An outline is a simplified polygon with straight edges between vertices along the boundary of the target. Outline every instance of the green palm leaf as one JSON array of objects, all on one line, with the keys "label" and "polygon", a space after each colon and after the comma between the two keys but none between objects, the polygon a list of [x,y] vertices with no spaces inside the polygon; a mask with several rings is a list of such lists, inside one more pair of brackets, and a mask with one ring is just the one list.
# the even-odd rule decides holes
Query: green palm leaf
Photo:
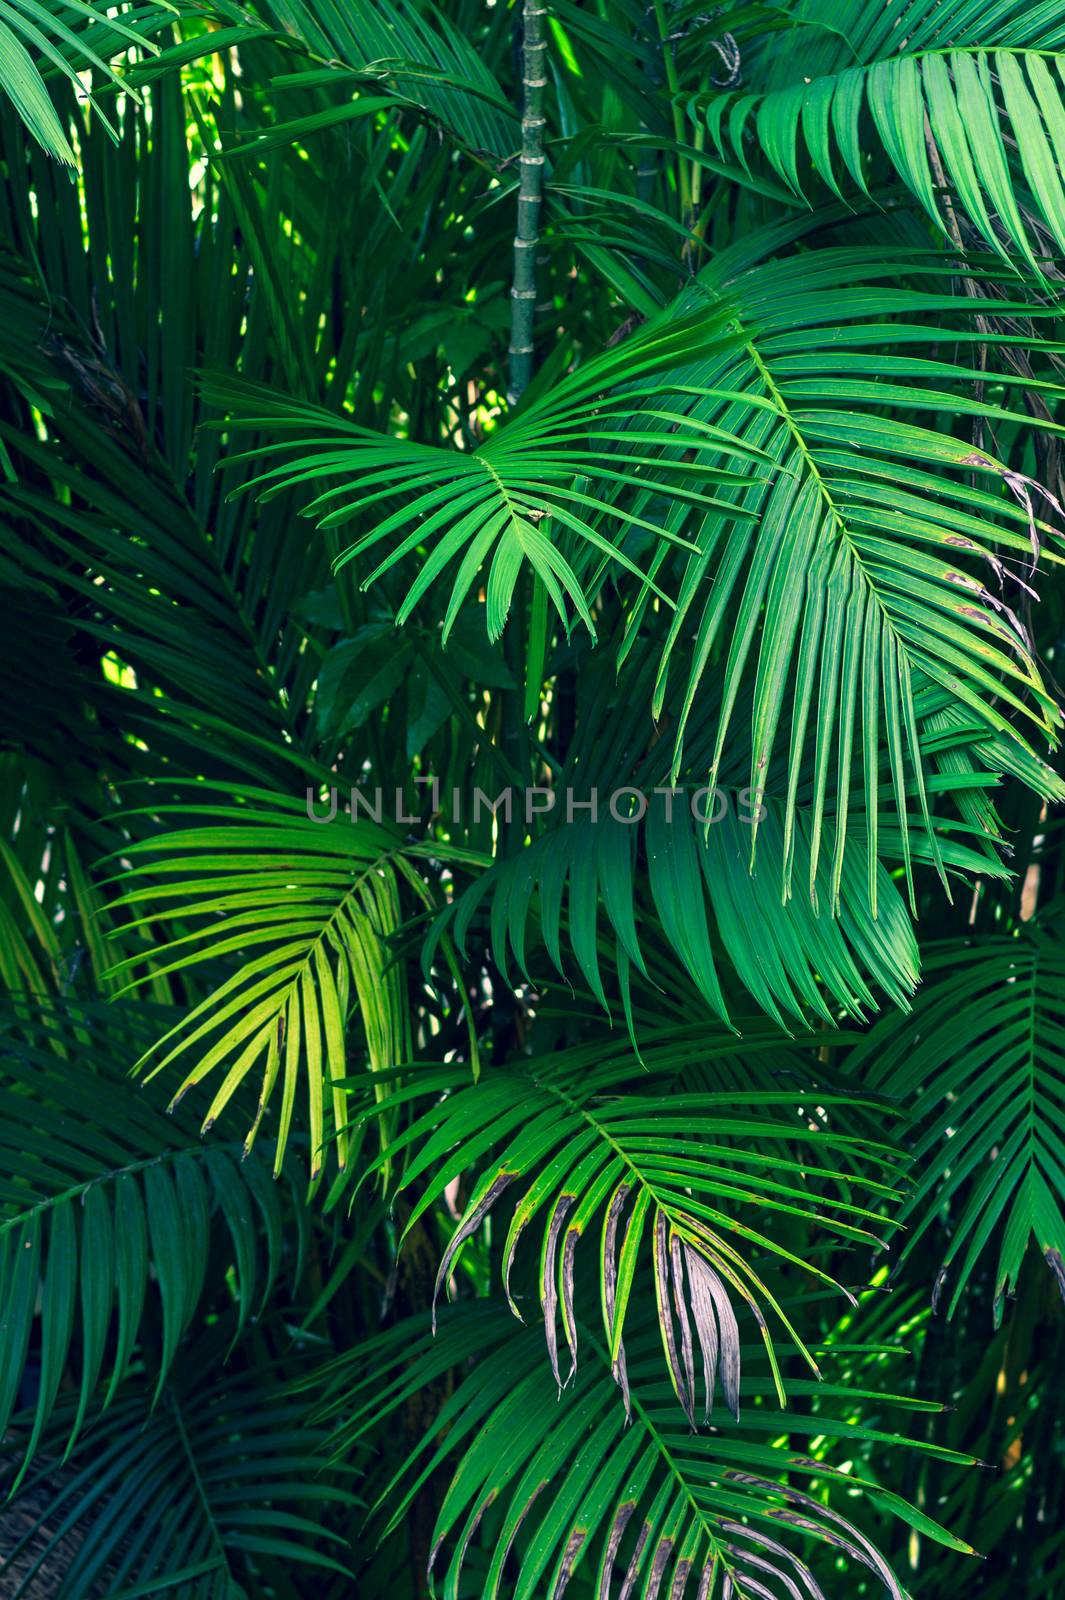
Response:
[{"label": "green palm leaf", "polygon": [[[1053,741],[1061,716],[1045,687],[1025,630],[989,586],[1011,550],[1030,572],[1052,527],[1040,515],[1039,489],[982,448],[909,419],[944,410],[1015,429],[1027,426],[1023,413],[943,394],[945,385],[969,370],[926,353],[884,357],[885,340],[918,352],[934,338],[929,323],[944,317],[944,336],[968,339],[969,304],[953,295],[869,287],[884,275],[884,251],[831,250],[780,262],[758,261],[756,241],[704,269],[696,292],[736,305],[746,343],[741,354],[688,369],[689,382],[746,395],[696,412],[768,450],[782,470],[744,490],[743,504],[760,517],[754,538],[711,512],[696,537],[701,551],[689,557],[665,644],[654,699],[657,714],[671,706],[667,675],[679,640],[694,625],[696,636],[678,716],[674,773],[680,771],[684,736],[711,660],[725,658],[709,777],[716,782],[747,684],[753,684],[750,718],[750,787],[758,793],[782,792],[785,807],[783,893],[792,891],[795,820],[804,770],[813,773],[808,888],[814,891],[826,817],[833,817],[832,903],[838,902],[851,815],[864,835],[873,912],[883,789],[893,798],[902,864],[910,877],[916,814],[938,867],[918,703],[928,684],[947,690],[991,732],[1016,741],[1018,717]],[[1019,310],[1017,303],[990,301],[988,312]],[[874,300],[884,321],[867,322]]]},{"label": "green palm leaf", "polygon": [[[58,1600],[90,1600],[105,1582],[110,1600],[128,1600],[173,1591],[206,1600],[229,1600],[248,1592],[266,1562],[304,1565],[321,1574],[346,1574],[343,1534],[332,1524],[334,1510],[349,1511],[354,1499],[341,1472],[327,1470],[325,1430],[310,1425],[307,1401],[295,1398],[268,1375],[206,1377],[224,1356],[224,1345],[206,1335],[191,1349],[159,1397],[151,1386],[132,1384],[70,1454],[62,1470],[53,1462],[25,1485],[28,1527],[4,1552],[16,1580],[8,1588],[12,1600],[33,1594],[45,1574]],[[76,1526],[85,1532],[70,1552],[69,1531]]]},{"label": "green palm leaf", "polygon": [[[479,1592],[490,1600],[499,1594],[505,1566],[515,1572],[515,1597],[562,1593],[580,1567],[603,1600],[633,1592],[680,1594],[689,1581],[701,1597],[776,1600],[802,1592],[818,1600],[846,1592],[807,1564],[829,1548],[899,1600],[905,1593],[873,1542],[830,1504],[826,1488],[860,1485],[827,1465],[824,1439],[856,1440],[862,1431],[831,1413],[847,1391],[828,1383],[819,1387],[817,1414],[773,1413],[742,1427],[725,1419],[711,1437],[691,1432],[657,1375],[652,1334],[641,1332],[633,1342],[631,1419],[604,1393],[601,1378],[611,1363],[606,1343],[591,1333],[588,1363],[556,1406],[545,1402],[545,1378],[529,1333],[506,1335],[497,1307],[465,1306],[448,1319],[434,1350],[417,1341],[417,1328],[407,1325],[339,1361],[327,1381],[338,1397],[322,1405],[323,1420],[341,1410],[340,1390],[350,1403],[354,1381],[356,1408],[337,1423],[337,1446],[347,1448],[369,1421],[400,1406],[434,1370],[463,1363],[472,1344],[480,1358],[439,1414],[433,1434],[418,1446],[380,1504],[396,1527],[411,1502],[402,1479],[417,1478],[440,1454],[436,1441],[442,1435],[459,1457],[435,1525],[430,1572],[447,1556],[446,1593],[458,1593],[464,1568],[472,1568],[479,1530],[488,1529]],[[789,1482],[780,1481],[781,1461],[766,1437],[779,1426],[798,1436],[822,1432],[821,1461],[789,1455]],[[899,1500],[890,1509],[926,1524],[931,1537],[959,1543]],[[419,1357],[413,1369],[396,1370],[403,1352]],[[813,1478],[809,1489],[790,1480]]]},{"label": "green palm leaf", "polygon": [[1065,197],[1059,172],[1065,156],[1065,109],[1061,88],[1062,54],[1020,49],[989,51],[967,47],[893,56],[761,96],[714,96],[706,110],[707,124],[723,156],[728,143],[739,150],[749,129],[778,175],[800,196],[802,192],[798,166],[800,149],[828,188],[840,198],[840,163],[858,188],[868,195],[871,172],[862,120],[866,112],[890,165],[945,236],[961,244],[955,208],[968,220],[973,237],[1011,262],[1014,250],[1037,272],[1050,265],[1046,245],[1065,251]]},{"label": "green palm leaf", "polygon": [[250,804],[175,807],[188,818],[205,815],[205,822],[134,842],[123,851],[137,863],[122,878],[133,883],[115,902],[135,912],[134,930],[144,921],[174,929],[168,944],[154,948],[148,972],[141,951],[118,963],[113,972],[131,977],[131,987],[207,965],[231,970],[135,1063],[151,1079],[180,1060],[187,1070],[170,1106],[219,1067],[228,1068],[202,1120],[206,1133],[252,1073],[260,1082],[256,1115],[244,1144],[250,1151],[265,1113],[280,1093],[275,1168],[278,1172],[290,1134],[300,1076],[304,1078],[314,1180],[322,1172],[328,1092],[340,1169],[348,1163],[346,1034],[351,1008],[358,1006],[371,1070],[389,1069],[410,1057],[402,971],[393,961],[389,941],[400,925],[398,878],[413,848],[373,821],[348,817],[326,824],[311,819],[306,801],[245,788],[239,791]]},{"label": "green palm leaf", "polygon": [[[156,1095],[147,1097],[124,1074],[126,1060],[154,1029],[150,1012],[51,1004],[27,1011],[25,1003],[6,1018],[3,1042],[0,1132],[0,1317],[4,1330],[0,1391],[0,1431],[5,1430],[15,1408],[38,1315],[41,1371],[38,1399],[29,1437],[21,1439],[22,1475],[46,1435],[70,1361],[80,1364],[78,1403],[68,1419],[67,1452],[72,1449],[108,1368],[106,1400],[114,1398],[135,1360],[141,1328],[149,1316],[162,1327],[157,1384],[160,1389],[203,1297],[209,1253],[221,1240],[235,1267],[236,1333],[272,1291],[282,1256],[282,1197],[259,1158],[243,1163],[240,1144],[232,1139],[201,1148],[186,1116],[168,1121]],[[95,1122],[95,1111],[106,1100],[106,1124]]]},{"label": "green palm leaf", "polygon": [[999,1242],[993,1294],[995,1324],[1001,1320],[1005,1295],[1015,1289],[1025,1253],[1034,1239],[1065,1296],[1065,1156],[1061,1109],[1065,1086],[1065,1061],[1061,1041],[1061,996],[1065,989],[1065,957],[1058,918],[1052,910],[1039,923],[1022,929],[1016,938],[983,939],[978,945],[952,941],[929,951],[925,961],[929,980],[910,1019],[884,1018],[850,1056],[849,1070],[863,1081],[911,1106],[914,1120],[916,1181],[899,1215],[908,1224],[900,1258],[905,1260],[931,1228],[947,1223],[949,1240],[934,1290],[937,1303],[951,1269],[958,1264],[947,1313],[952,1315],[994,1238]]},{"label": "green palm leaf", "polygon": [[[302,73],[286,73],[282,81],[289,87],[345,86],[355,80],[384,84],[409,101],[423,106],[441,126],[482,156],[511,156],[519,138],[516,115],[484,57],[441,8],[423,1],[398,0],[385,12],[370,0],[358,0],[341,10],[295,0],[259,0],[254,9],[271,25],[296,37],[315,63]],[[299,137],[299,123],[288,130],[288,136]]]},{"label": "green palm leaf", "polygon": [[[568,978],[574,967],[598,1002],[608,1009],[603,957],[618,973],[626,997],[633,977],[647,981],[646,957],[652,945],[650,929],[666,941],[711,1010],[727,1024],[731,1018],[721,950],[743,986],[771,1018],[803,1022],[812,1014],[834,1023],[834,1006],[857,1018],[877,1008],[872,981],[903,1007],[919,980],[917,947],[903,898],[883,867],[878,867],[875,912],[862,865],[851,854],[845,861],[835,907],[829,863],[818,865],[816,901],[801,895],[782,905],[780,892],[785,846],[780,809],[774,807],[759,828],[759,859],[751,872],[752,820],[737,792],[723,790],[718,797],[727,807],[708,828],[699,823],[708,799],[702,791],[676,790],[673,799],[651,798],[645,823],[626,822],[609,815],[547,830],[518,855],[503,857],[477,878],[435,924],[426,946],[427,961],[450,929],[462,954],[476,951],[473,923],[484,912],[486,942],[498,970],[532,980],[533,949],[541,944],[559,977]],[[791,846],[801,873],[810,864],[808,814],[800,814]],[[646,856],[646,886],[650,901],[637,899],[642,850]],[[756,948],[746,936],[752,924],[762,931]]]},{"label": "green palm leaf", "polygon": [[[160,30],[174,16],[171,8],[149,4],[129,13],[128,17],[89,4],[84,0],[23,0],[20,4],[0,3],[0,86],[33,138],[54,158],[72,167],[77,163],[68,132],[49,93],[48,79],[58,77],[81,89],[80,75],[96,71],[111,85],[122,85],[122,80],[108,63],[132,44],[158,55],[158,47],[150,42],[151,34]],[[114,140],[119,134],[103,110],[102,97],[89,94],[94,111]],[[137,93],[127,84],[126,93]]]},{"label": "green palm leaf", "polygon": [[[578,620],[596,637],[591,608],[606,571],[629,574],[640,592],[649,582],[623,546],[634,539],[676,542],[677,536],[647,502],[666,494],[683,506],[713,507],[746,521],[746,515],[705,490],[737,480],[732,461],[763,463],[764,452],[688,415],[684,403],[663,411],[657,374],[701,350],[731,350],[735,343],[725,312],[713,310],[650,329],[620,349],[591,358],[520,409],[472,451],[454,451],[372,432],[303,405],[254,394],[231,381],[212,376],[206,387],[207,398],[232,413],[231,426],[302,435],[285,446],[300,453],[251,482],[269,492],[340,477],[342,483],[319,494],[305,509],[321,528],[337,527],[369,515],[373,525],[339,556],[338,568],[388,540],[387,554],[360,582],[365,589],[421,546],[429,550],[395,617],[400,625],[444,571],[457,564],[442,628],[445,646],[460,607],[485,569],[487,630],[493,641],[503,633],[521,569],[529,564],[567,631]],[[396,498],[399,508],[379,519],[372,509]]]},{"label": "green palm leaf", "polygon": [[[511,1274],[521,1236],[535,1223],[542,1232],[538,1289],[551,1367],[560,1386],[558,1319],[576,1372],[575,1255],[583,1237],[599,1232],[598,1272],[604,1329],[616,1379],[629,1401],[623,1329],[635,1286],[638,1260],[651,1253],[662,1341],[675,1392],[693,1428],[696,1424],[696,1397],[677,1350],[691,1350],[689,1308],[707,1359],[707,1412],[718,1381],[729,1410],[738,1415],[740,1399],[739,1332],[733,1305],[746,1306],[763,1336],[782,1405],[785,1391],[766,1317],[775,1314],[814,1372],[818,1367],[755,1263],[756,1256],[806,1267],[826,1284],[834,1281],[775,1241],[769,1218],[799,1214],[837,1238],[878,1245],[874,1205],[893,1194],[893,1148],[833,1126],[833,1094],[822,1087],[750,1092],[737,1113],[734,1091],[683,1093],[669,1079],[689,1058],[691,1044],[682,1037],[643,1051],[643,1072],[632,1092],[620,1091],[617,1049],[577,1048],[486,1076],[477,1086],[461,1088],[458,1074],[416,1075],[396,1098],[425,1095],[447,1083],[453,1087],[389,1145],[388,1161],[409,1149],[400,1188],[419,1183],[408,1232],[461,1171],[481,1171],[437,1272],[436,1295],[449,1279],[460,1251],[515,1182],[527,1185],[513,1213],[503,1255],[503,1278],[512,1311],[522,1316],[511,1289]],[[815,1123],[800,1108],[812,1099],[822,1108]]]}]

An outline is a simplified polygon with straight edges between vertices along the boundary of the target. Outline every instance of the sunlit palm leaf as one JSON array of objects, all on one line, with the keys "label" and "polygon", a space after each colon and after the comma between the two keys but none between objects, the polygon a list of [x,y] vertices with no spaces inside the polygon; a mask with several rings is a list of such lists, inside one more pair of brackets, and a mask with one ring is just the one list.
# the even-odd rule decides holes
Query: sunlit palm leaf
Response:
[{"label": "sunlit palm leaf", "polygon": [[[171,1105],[216,1069],[227,1068],[203,1121],[206,1133],[247,1078],[259,1080],[258,1108],[244,1148],[251,1149],[264,1114],[279,1093],[281,1105],[276,1131],[277,1170],[290,1135],[299,1081],[303,1078],[312,1151],[311,1178],[322,1172],[328,1093],[340,1167],[348,1163],[346,1034],[351,1009],[358,1006],[371,1070],[389,1069],[409,1057],[409,1031],[400,972],[387,945],[400,923],[397,870],[408,845],[373,821],[342,816],[332,824],[312,821],[305,801],[243,789],[251,805],[175,808],[191,819],[202,813],[205,822],[133,843],[126,850],[136,863],[123,879],[135,882],[116,902],[136,912],[135,928],[143,921],[173,928],[173,939],[155,953],[154,968],[164,974],[178,974],[208,964],[230,972],[138,1061],[151,1079],[180,1059],[187,1069]],[[135,973],[134,986],[150,981],[140,953],[116,965],[115,972]]]},{"label": "sunlit palm leaf", "polygon": [[[695,626],[696,638],[678,718],[674,772],[680,771],[684,735],[711,659],[724,654],[721,709],[710,767],[711,784],[719,774],[745,683],[754,680],[749,736],[751,789],[785,794],[783,893],[791,893],[796,809],[804,769],[814,768],[808,890],[813,893],[827,817],[833,818],[832,903],[837,903],[846,853],[848,815],[861,819],[874,912],[882,788],[891,795],[907,877],[914,848],[912,806],[936,858],[917,700],[927,682],[944,687],[991,731],[1018,737],[1005,712],[1028,716],[1035,731],[1054,740],[1061,716],[1044,684],[1026,632],[1010,608],[1032,576],[1042,539],[1053,533],[1039,488],[986,450],[908,419],[943,410],[1024,428],[1024,414],[943,393],[966,369],[924,353],[884,357],[884,340],[918,351],[934,338],[926,320],[941,317],[967,342],[969,304],[948,294],[875,289],[877,310],[901,319],[868,325],[871,286],[884,272],[883,251],[826,251],[789,261],[749,263],[746,246],[703,271],[699,290],[737,306],[747,341],[741,354],[687,369],[690,383],[746,393],[744,400],[695,407],[700,414],[771,452],[783,470],[743,491],[743,504],[760,516],[755,536],[712,513],[705,518],[670,621],[654,703],[659,714],[673,705],[666,674],[685,630]],[[1005,604],[994,591],[1011,559],[1021,566]],[[989,311],[1016,312],[1017,303],[990,301]]]},{"label": "sunlit palm leaf", "polygon": [[57,160],[73,167],[77,161],[68,131],[50,96],[47,79],[60,75],[92,101],[94,112],[116,140],[118,135],[104,109],[104,96],[92,97],[80,77],[96,70],[107,83],[118,86],[122,81],[109,62],[132,45],[158,53],[158,47],[149,41],[174,14],[170,7],[148,4],[124,13],[88,4],[85,0],[34,0],[34,4],[12,4],[5,0],[0,5],[0,87],[35,140]]},{"label": "sunlit palm leaf", "polygon": [[[528,563],[566,628],[579,619],[595,637],[592,611],[604,571],[628,575],[638,597],[648,581],[625,547],[627,541],[676,542],[663,515],[653,515],[656,496],[749,521],[742,507],[731,508],[707,489],[738,482],[736,459],[764,471],[764,452],[688,415],[684,404],[663,409],[662,371],[707,349],[728,352],[736,347],[727,312],[717,310],[679,318],[581,365],[498,427],[473,452],[454,451],[370,432],[310,407],[244,391],[236,384],[211,376],[207,397],[232,413],[232,425],[298,437],[284,446],[299,453],[252,481],[269,492],[339,478],[343,481],[312,499],[305,512],[325,529],[366,518],[372,525],[341,555],[338,568],[388,540],[387,555],[360,580],[367,587],[420,547],[425,547],[421,570],[396,611],[399,625],[448,568],[455,568],[443,624],[445,646],[460,607],[479,580],[486,585],[488,636],[496,640],[503,632],[521,569]],[[399,508],[381,517],[376,508],[396,500]]]}]

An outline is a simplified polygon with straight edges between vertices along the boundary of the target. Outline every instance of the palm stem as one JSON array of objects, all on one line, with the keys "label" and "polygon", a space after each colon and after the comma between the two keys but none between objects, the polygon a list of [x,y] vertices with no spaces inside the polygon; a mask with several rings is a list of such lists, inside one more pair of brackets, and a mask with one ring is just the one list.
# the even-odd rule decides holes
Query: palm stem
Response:
[{"label": "palm stem", "polygon": [[523,64],[520,175],[517,225],[514,248],[508,403],[513,406],[519,401],[532,376],[534,351],[534,321],[536,301],[536,249],[538,243],[544,160],[543,145],[546,40],[543,25],[546,9],[533,0],[524,0],[522,60]]},{"label": "palm stem", "polygon": [[[676,66],[665,8],[662,0],[654,0],[653,9],[661,46],[667,86],[670,98],[674,137],[679,146],[685,142],[685,131],[684,116],[679,99],[681,86]],[[678,170],[677,175],[678,195],[681,207],[681,221],[685,220],[690,200],[690,191],[684,157],[678,152],[677,160]]]}]

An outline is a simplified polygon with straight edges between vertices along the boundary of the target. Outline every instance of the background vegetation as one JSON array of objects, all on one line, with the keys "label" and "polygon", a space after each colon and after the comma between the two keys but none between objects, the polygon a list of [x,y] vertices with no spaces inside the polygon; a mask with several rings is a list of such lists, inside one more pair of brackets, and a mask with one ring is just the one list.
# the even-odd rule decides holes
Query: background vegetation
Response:
[{"label": "background vegetation", "polygon": [[[194,0],[94,9],[78,0],[0,0],[0,602],[7,682],[0,753],[0,1431],[8,1497],[0,1522],[5,1597],[421,1596],[671,1600],[1062,1595],[1065,967],[1058,665],[1063,624],[1060,255],[1065,249],[1065,31],[1058,6],[1010,0],[797,0],[704,10],[681,0],[498,0]],[[628,790],[614,810],[523,809],[521,791],[551,787],[582,800]],[[512,816],[476,801],[515,787]],[[352,784],[382,810],[347,815]]]}]

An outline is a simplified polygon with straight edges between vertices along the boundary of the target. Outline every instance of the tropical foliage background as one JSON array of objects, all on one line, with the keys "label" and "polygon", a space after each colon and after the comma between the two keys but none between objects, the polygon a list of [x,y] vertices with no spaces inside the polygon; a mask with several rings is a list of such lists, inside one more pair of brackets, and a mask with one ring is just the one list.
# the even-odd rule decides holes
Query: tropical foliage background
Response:
[{"label": "tropical foliage background", "polygon": [[705,8],[695,0],[244,0],[0,0],[0,594],[6,675],[0,761],[0,1412],[4,1597],[518,1597],[529,1600],[762,1600],[1065,1595],[1062,1291],[1065,1284],[1065,902],[1058,668],[1063,630],[1061,254],[1065,254],[1065,30],[1059,6],[1016,0],[787,0]]}]

